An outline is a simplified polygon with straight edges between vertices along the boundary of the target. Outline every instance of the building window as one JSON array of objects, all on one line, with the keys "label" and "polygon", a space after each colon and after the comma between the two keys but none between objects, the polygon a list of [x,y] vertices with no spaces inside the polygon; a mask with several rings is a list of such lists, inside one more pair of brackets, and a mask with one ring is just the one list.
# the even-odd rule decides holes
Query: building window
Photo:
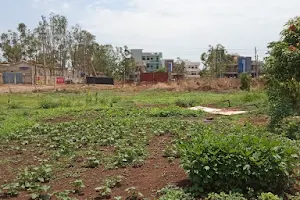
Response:
[{"label": "building window", "polygon": [[151,57],[151,60],[153,60],[153,57]]},{"label": "building window", "polygon": [[151,65],[151,68],[153,68],[153,65]]},{"label": "building window", "polygon": [[160,60],[159,57],[156,57],[156,61],[160,62],[158,61]]},{"label": "building window", "polygon": [[158,66],[157,64],[156,69],[159,69],[159,65]]},{"label": "building window", "polygon": [[148,60],[150,60],[148,56],[147,59]]},{"label": "building window", "polygon": [[143,55],[142,60],[145,60],[145,57]]}]

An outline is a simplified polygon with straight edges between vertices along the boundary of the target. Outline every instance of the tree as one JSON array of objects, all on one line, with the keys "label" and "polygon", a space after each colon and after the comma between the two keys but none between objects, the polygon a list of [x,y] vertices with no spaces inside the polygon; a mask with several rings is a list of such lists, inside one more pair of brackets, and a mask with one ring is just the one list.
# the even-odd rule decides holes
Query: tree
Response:
[{"label": "tree", "polygon": [[123,79],[132,75],[135,70],[135,65],[130,52],[127,46],[121,47],[114,47],[111,45],[102,45],[96,42],[96,37],[88,31],[81,28],[78,24],[69,28],[67,18],[64,16],[52,13],[47,17],[42,15],[37,27],[30,31],[24,23],[19,23],[16,31],[9,30],[7,33],[2,33],[1,38],[0,48],[2,51],[2,57],[9,62],[17,62],[24,60],[44,64],[44,71],[46,81],[46,67],[50,68],[50,76],[54,74],[54,68],[58,68],[62,71],[66,68],[71,68],[90,74],[94,74],[95,71],[102,72],[109,76],[119,79]]},{"label": "tree", "polygon": [[204,66],[204,70],[208,70],[211,76],[214,77],[221,77],[223,74],[226,68],[227,67],[231,64],[233,63],[234,59],[232,55],[228,54],[226,48],[220,44],[219,44],[215,46],[217,47],[211,46],[210,45],[208,51],[203,53],[201,56],[201,61],[203,62]]},{"label": "tree", "polygon": [[269,49],[269,55],[266,59],[266,66],[265,64],[267,79],[267,89],[270,106],[271,124],[271,128],[277,127],[281,123],[282,119],[288,116],[300,114],[300,72],[299,68],[300,62],[300,17],[295,17],[297,18],[292,19],[285,25],[283,30],[281,33],[281,39],[275,42],[271,42],[268,47]]},{"label": "tree", "polygon": [[183,60],[178,57],[177,58],[177,59],[175,63],[175,68],[174,66],[173,72],[179,74],[184,74],[185,70],[185,64],[184,60]]}]

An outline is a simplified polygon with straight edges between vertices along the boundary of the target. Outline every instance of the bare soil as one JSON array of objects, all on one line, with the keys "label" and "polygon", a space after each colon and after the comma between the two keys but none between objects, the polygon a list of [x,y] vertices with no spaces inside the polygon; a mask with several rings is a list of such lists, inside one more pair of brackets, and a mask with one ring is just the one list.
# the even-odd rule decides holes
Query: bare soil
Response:
[{"label": "bare soil", "polygon": [[[134,187],[146,197],[152,199],[157,199],[157,191],[170,184],[178,185],[182,187],[190,183],[187,180],[187,176],[183,169],[180,166],[179,159],[169,163],[168,159],[163,157],[163,151],[167,144],[171,143],[171,137],[166,135],[164,136],[155,136],[151,141],[148,147],[149,157],[142,166],[138,168],[130,167],[107,170],[102,166],[94,169],[88,169],[78,166],[67,168],[62,171],[57,171],[55,175],[56,178],[50,181],[51,191],[57,191],[72,190],[72,187],[70,183],[76,179],[72,174],[79,174],[86,187],[83,190],[83,194],[73,196],[79,199],[95,199],[97,195],[95,188],[103,185],[103,182],[107,176],[120,175],[124,177],[120,187],[112,189],[111,199],[118,196],[126,197],[127,194],[125,190],[130,187]],[[19,170],[23,169],[27,166],[36,163],[36,159],[40,157],[36,151],[27,150],[25,153],[19,154],[15,151],[7,151],[1,150],[1,161],[7,159],[6,162],[0,162],[0,185],[14,180]],[[27,193],[23,192],[17,197],[12,199],[20,200],[31,198]],[[109,153],[114,149],[106,149]]]}]

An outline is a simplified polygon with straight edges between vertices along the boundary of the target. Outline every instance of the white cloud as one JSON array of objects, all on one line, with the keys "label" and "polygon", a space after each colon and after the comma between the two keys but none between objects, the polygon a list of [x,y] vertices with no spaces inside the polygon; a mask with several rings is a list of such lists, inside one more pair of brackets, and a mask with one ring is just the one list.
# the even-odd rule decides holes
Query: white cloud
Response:
[{"label": "white cloud", "polygon": [[70,4],[65,2],[62,4],[62,8],[66,9],[70,7]]},{"label": "white cloud", "polygon": [[213,44],[221,43],[228,47],[233,52],[237,52],[241,54],[252,54],[255,45],[258,46],[259,52],[262,55],[266,49],[267,43],[278,38],[281,29],[283,25],[288,19],[297,15],[300,1],[296,0],[253,0],[249,1],[231,0],[212,0],[208,1],[198,0],[129,0],[127,9],[120,9],[108,8],[101,4],[95,4],[87,8],[87,15],[82,18],[83,25],[95,34],[100,42],[109,42],[117,44],[127,44],[131,47],[136,47],[150,50],[163,51],[166,56],[170,57],[174,57],[178,56],[199,59],[199,56],[209,44]]},{"label": "white cloud", "polygon": [[[177,58],[177,56],[198,60],[201,53],[206,50],[208,45],[213,45],[220,43],[226,46],[232,52],[248,55],[254,54],[254,47],[257,46],[261,57],[266,50],[268,43],[279,38],[279,33],[283,25],[288,19],[297,15],[300,4],[300,0],[254,0],[248,1],[242,0],[212,0],[208,1],[200,0],[102,0],[94,0],[92,4],[86,5],[85,10],[82,5],[87,1],[77,0],[64,0],[67,5],[61,7],[68,7],[72,4],[72,9],[63,9],[61,14],[65,14],[71,22],[74,19],[78,20],[82,26],[96,35],[99,42],[104,43],[110,43],[116,45],[123,45],[127,44],[130,48],[142,48],[146,51],[162,51],[165,57]],[[55,1],[59,6],[60,0],[38,0],[46,2]],[[52,9],[57,9],[58,6],[51,2]]]}]

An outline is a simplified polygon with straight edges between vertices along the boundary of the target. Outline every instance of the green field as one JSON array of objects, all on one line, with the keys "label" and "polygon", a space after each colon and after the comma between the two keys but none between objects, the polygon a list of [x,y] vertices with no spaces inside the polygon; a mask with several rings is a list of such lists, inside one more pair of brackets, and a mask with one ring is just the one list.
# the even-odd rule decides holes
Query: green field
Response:
[{"label": "green field", "polygon": [[[210,192],[221,192],[223,187],[208,188],[204,187],[202,192],[195,191],[195,185],[190,187],[191,181],[195,182],[186,170],[193,165],[188,160],[189,154],[188,149],[193,147],[194,143],[185,148],[181,142],[189,142],[194,139],[203,147],[213,141],[223,141],[216,148],[228,148],[227,144],[232,138],[232,143],[250,137],[240,149],[257,148],[254,153],[264,146],[263,152],[272,152],[276,145],[284,149],[278,156],[290,155],[293,149],[287,150],[285,145],[281,146],[283,139],[274,138],[274,142],[269,144],[264,143],[273,137],[269,136],[266,129],[268,122],[268,110],[267,97],[264,91],[219,93],[205,92],[173,92],[161,90],[149,90],[138,92],[123,92],[116,90],[93,92],[72,92],[66,91],[42,93],[8,94],[0,96],[0,145],[0,181],[3,197],[10,197],[14,199],[46,199],[50,196],[54,199],[127,199],[137,199],[141,192],[144,198],[153,199],[199,199],[214,195]],[[231,101],[231,107],[249,111],[247,114],[232,116],[217,116],[199,111],[192,111],[185,108],[191,106],[208,105],[220,108],[228,108],[227,100]],[[266,172],[261,178],[274,178]],[[204,123],[205,118],[213,118],[211,123]],[[276,169],[279,175],[280,170],[273,166],[269,170]],[[248,144],[249,140],[257,140],[257,142]],[[209,164],[204,168],[209,172]],[[218,199],[218,197],[207,197],[211,199]],[[207,149],[215,145],[207,145]],[[269,188],[262,184],[261,188]],[[269,191],[275,191],[271,186]],[[207,142],[202,144],[202,140]],[[260,192],[270,192],[264,190]],[[236,199],[230,197],[226,199]]]}]

